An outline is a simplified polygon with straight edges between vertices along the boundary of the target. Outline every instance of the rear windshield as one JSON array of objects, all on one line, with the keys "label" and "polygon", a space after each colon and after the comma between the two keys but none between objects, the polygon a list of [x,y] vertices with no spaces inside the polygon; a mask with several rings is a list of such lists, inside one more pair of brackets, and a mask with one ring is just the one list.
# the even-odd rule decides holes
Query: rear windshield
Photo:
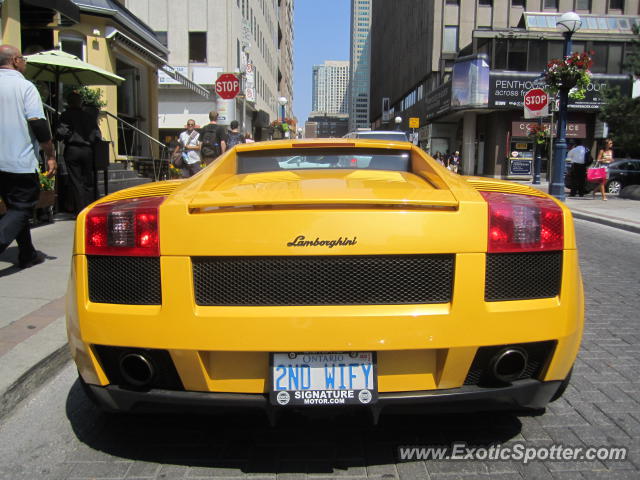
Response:
[{"label": "rear windshield", "polygon": [[323,149],[313,148],[311,149],[296,149],[243,152],[238,152],[238,173],[250,173],[289,170],[320,169],[367,169],[401,171],[410,171],[409,152],[401,150],[339,148]]}]

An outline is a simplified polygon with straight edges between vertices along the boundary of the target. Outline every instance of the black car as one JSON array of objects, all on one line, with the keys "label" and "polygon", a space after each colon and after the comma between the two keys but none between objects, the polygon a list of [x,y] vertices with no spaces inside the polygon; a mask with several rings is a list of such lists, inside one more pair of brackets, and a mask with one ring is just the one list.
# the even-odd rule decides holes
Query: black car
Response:
[{"label": "black car", "polygon": [[[640,184],[640,159],[627,159],[615,159],[608,167],[608,176],[606,184],[606,190],[608,194],[618,195],[623,188],[628,185]],[[570,189],[571,183],[569,170],[570,163],[567,163],[565,179],[565,186]],[[585,191],[590,192],[597,187],[597,183],[586,182]]]}]

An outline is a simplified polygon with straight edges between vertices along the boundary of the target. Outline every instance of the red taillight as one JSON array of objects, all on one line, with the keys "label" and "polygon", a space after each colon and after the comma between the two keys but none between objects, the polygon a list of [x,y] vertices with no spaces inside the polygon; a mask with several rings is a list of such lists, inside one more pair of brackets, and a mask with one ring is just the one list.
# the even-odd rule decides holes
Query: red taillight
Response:
[{"label": "red taillight", "polygon": [[489,209],[488,252],[511,252],[557,250],[562,250],[564,242],[562,209],[551,199],[524,195],[493,192],[480,192],[488,203]]},{"label": "red taillight", "polygon": [[100,204],[91,209],[88,213],[85,220],[85,250],[87,255],[155,256],[159,256],[159,239],[158,208],[166,197],[149,197],[145,198],[130,199]]}]

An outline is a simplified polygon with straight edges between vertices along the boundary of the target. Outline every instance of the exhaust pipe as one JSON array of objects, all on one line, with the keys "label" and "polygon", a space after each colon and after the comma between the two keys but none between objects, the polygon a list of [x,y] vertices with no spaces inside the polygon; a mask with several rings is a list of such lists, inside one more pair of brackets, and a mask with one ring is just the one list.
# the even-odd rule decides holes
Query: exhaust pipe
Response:
[{"label": "exhaust pipe", "polygon": [[121,357],[120,362],[120,371],[125,381],[133,386],[140,387],[148,386],[151,382],[154,376],[155,372],[152,362],[142,354],[138,353],[129,353]]},{"label": "exhaust pipe", "polygon": [[491,375],[496,379],[502,382],[508,383],[520,377],[526,368],[528,359],[527,354],[524,350],[517,348],[506,348],[502,350],[492,358],[489,366]]}]

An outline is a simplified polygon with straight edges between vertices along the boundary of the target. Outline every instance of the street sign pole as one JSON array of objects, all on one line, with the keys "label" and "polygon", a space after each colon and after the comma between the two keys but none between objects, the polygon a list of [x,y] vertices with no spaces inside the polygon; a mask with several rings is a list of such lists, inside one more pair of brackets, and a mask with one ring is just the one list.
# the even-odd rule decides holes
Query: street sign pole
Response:
[{"label": "street sign pole", "polygon": [[[541,180],[541,151],[542,149],[540,143],[539,145],[536,138],[535,143],[534,172],[532,184],[536,185],[540,184]],[[538,117],[538,130],[540,131],[542,128],[542,117]]]},{"label": "street sign pole", "polygon": [[[537,118],[538,122],[538,131],[542,128],[542,116],[548,116],[549,98],[547,93],[540,88],[533,88],[524,95],[524,103],[523,105],[525,118]],[[541,158],[541,147],[538,143],[536,138],[534,138],[534,163],[533,184],[540,184]]]}]

